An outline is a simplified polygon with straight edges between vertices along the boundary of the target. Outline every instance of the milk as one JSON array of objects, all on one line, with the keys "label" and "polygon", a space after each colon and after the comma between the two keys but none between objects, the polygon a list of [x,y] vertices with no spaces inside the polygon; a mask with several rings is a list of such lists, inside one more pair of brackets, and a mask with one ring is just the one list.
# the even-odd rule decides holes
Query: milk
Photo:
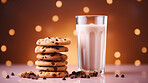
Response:
[{"label": "milk", "polygon": [[77,33],[77,40],[78,56],[78,63],[79,69],[77,70],[82,71],[99,71],[103,73],[104,73],[105,63],[106,47],[106,29],[105,27],[107,26],[102,25],[86,24],[78,25],[77,23],[76,27]]}]

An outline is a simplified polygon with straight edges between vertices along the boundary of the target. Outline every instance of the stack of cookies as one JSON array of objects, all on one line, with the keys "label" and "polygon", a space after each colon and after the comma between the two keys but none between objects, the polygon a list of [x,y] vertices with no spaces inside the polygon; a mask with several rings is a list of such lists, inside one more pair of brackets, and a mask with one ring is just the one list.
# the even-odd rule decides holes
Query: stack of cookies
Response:
[{"label": "stack of cookies", "polygon": [[63,77],[68,75],[68,72],[65,70],[67,70],[67,66],[66,66],[68,62],[66,61],[67,59],[67,55],[60,53],[61,52],[68,52],[68,48],[62,45],[69,45],[71,42],[71,40],[67,38],[57,38],[59,37],[54,38],[46,37],[48,38],[40,39],[35,43],[38,45],[35,49],[35,53],[37,53],[37,57],[38,59],[35,63],[37,71],[38,70],[40,70],[36,72],[36,75],[39,75],[40,77],[53,78],[59,77]]}]

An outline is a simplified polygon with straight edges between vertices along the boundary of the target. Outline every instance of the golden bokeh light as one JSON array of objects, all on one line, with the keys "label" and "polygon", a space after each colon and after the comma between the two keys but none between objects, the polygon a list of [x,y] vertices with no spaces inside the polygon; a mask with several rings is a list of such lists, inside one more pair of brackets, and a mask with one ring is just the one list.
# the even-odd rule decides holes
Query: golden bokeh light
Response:
[{"label": "golden bokeh light", "polygon": [[120,51],[119,53],[118,51],[114,53],[114,57],[117,58],[119,58],[121,56]]},{"label": "golden bokeh light", "polygon": [[106,0],[106,1],[108,4],[112,4],[113,2],[113,0]]},{"label": "golden bokeh light", "polygon": [[140,66],[141,65],[141,61],[139,60],[135,60],[134,65],[136,66]]},{"label": "golden bokeh light", "polygon": [[6,45],[2,45],[1,47],[1,51],[4,52],[6,52],[7,48]]},{"label": "golden bokeh light", "polygon": [[115,65],[120,65],[121,63],[122,62],[118,59],[116,60],[115,61]]},{"label": "golden bokeh light", "polygon": [[143,0],[137,0],[137,2],[141,2]]},{"label": "golden bokeh light", "polygon": [[146,47],[142,47],[141,50],[142,53],[146,53],[147,52],[147,48]]},{"label": "golden bokeh light", "polygon": [[134,32],[135,35],[140,35],[141,32],[140,29],[135,29]]},{"label": "golden bokeh light", "polygon": [[61,6],[62,8],[62,1],[56,1],[56,7],[60,8]]},{"label": "golden bokeh light", "polygon": [[37,32],[41,32],[42,31],[42,27],[39,25],[38,24],[35,28],[36,33]]},{"label": "golden bokeh light", "polygon": [[5,62],[6,66],[11,66],[12,64],[13,63],[9,60],[8,60]]},{"label": "golden bokeh light", "polygon": [[2,77],[5,78],[6,78],[7,74],[7,73],[4,69],[2,72]]},{"label": "golden bokeh light", "polygon": [[15,30],[14,29],[10,29],[9,31],[9,35],[13,36],[15,34]]},{"label": "golden bokeh light", "polygon": [[33,66],[34,64],[34,62],[30,60],[28,61],[27,62],[28,67],[29,66]]},{"label": "golden bokeh light", "polygon": [[77,35],[77,31],[75,29],[73,32],[74,37],[75,36]]},{"label": "golden bokeh light", "polygon": [[84,13],[89,13],[89,11],[90,11],[88,7],[84,7],[83,10]]},{"label": "golden bokeh light", "polygon": [[4,5],[7,1],[8,0],[1,0],[1,1]]},{"label": "golden bokeh light", "polygon": [[59,19],[58,15],[54,15],[52,18],[53,23],[54,22],[57,22]]}]

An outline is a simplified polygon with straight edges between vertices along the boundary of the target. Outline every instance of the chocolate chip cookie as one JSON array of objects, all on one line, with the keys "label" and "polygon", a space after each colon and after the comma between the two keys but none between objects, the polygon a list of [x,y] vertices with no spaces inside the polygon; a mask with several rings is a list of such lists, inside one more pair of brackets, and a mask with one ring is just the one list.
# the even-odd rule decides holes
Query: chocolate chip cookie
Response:
[{"label": "chocolate chip cookie", "polygon": [[67,67],[68,66],[36,66],[36,69],[39,70],[52,71],[66,71]]},{"label": "chocolate chip cookie", "polygon": [[36,62],[35,60],[35,65],[40,66],[64,66],[68,64],[68,62],[66,61],[54,61],[42,60],[37,60]]}]

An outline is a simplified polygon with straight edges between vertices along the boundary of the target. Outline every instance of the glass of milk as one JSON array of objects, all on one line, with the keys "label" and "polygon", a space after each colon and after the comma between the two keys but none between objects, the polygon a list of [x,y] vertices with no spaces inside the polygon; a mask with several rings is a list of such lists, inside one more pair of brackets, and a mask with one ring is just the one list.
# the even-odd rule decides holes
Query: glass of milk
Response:
[{"label": "glass of milk", "polygon": [[76,16],[76,25],[77,37],[77,41],[78,57],[78,71],[82,71],[91,72],[96,71],[100,73],[100,74],[104,74],[105,68],[105,64],[106,48],[106,43],[107,27],[107,16],[103,15],[78,15],[80,16]]}]

